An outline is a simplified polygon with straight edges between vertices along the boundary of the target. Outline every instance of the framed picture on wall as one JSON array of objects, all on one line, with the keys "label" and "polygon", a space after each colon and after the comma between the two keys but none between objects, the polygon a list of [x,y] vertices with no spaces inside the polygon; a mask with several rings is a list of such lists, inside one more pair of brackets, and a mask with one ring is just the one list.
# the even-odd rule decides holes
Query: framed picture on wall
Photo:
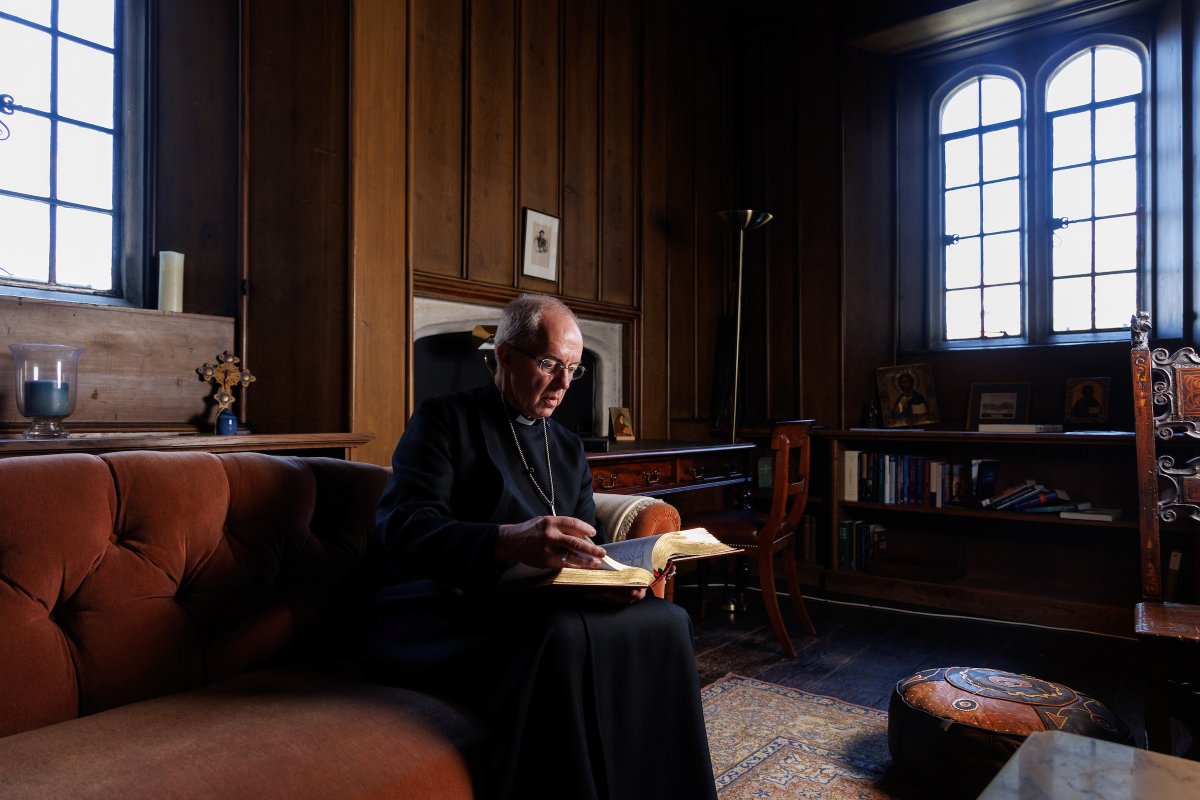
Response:
[{"label": "framed picture on wall", "polygon": [[911,364],[878,368],[876,378],[883,424],[887,427],[914,427],[940,421],[940,417],[931,367],[927,364]]},{"label": "framed picture on wall", "polygon": [[1026,382],[1014,382],[1010,383],[971,383],[967,422],[967,430],[978,430],[979,423],[1029,423],[1029,411],[1030,384]]},{"label": "framed picture on wall", "polygon": [[525,207],[524,212],[525,219],[522,255],[522,274],[549,281],[557,281],[557,268],[560,219],[556,217]]},{"label": "framed picture on wall", "polygon": [[1109,387],[1111,379],[1107,377],[1092,377],[1066,379],[1064,422],[1075,425],[1103,425],[1108,423],[1109,411]]}]

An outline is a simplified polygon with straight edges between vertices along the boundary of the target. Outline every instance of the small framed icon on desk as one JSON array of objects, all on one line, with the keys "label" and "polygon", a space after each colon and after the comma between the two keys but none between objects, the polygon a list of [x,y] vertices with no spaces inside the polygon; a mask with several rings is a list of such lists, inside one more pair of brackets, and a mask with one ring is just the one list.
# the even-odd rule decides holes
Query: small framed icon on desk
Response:
[{"label": "small framed icon on desk", "polygon": [[632,415],[627,407],[609,407],[611,436],[618,441],[635,441],[635,436]]}]

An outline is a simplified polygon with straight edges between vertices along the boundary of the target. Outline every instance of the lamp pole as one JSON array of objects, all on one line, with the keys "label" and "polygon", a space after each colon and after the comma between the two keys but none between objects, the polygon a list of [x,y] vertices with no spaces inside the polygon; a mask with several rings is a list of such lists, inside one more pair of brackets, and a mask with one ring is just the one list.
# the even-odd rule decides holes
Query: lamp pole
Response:
[{"label": "lamp pole", "polygon": [[743,253],[745,232],[757,229],[770,221],[774,216],[767,212],[746,209],[719,211],[718,216],[730,227],[737,231],[737,277],[735,327],[734,373],[731,421],[731,443],[736,443],[736,433],[740,363],[740,346],[743,284]]}]

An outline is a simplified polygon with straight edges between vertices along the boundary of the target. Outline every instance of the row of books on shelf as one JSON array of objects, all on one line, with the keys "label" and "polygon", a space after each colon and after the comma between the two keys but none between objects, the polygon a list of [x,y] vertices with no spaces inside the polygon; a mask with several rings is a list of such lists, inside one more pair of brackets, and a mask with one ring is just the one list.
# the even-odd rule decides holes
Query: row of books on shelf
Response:
[{"label": "row of books on shelf", "polygon": [[1072,498],[1066,490],[1048,487],[1033,478],[1002,489],[998,487],[999,465],[998,459],[977,458],[966,461],[950,461],[916,455],[867,452],[847,449],[844,454],[843,497],[844,501],[924,506],[933,508],[960,507],[1041,514],[1055,514],[1065,518],[1111,521],[1122,516],[1119,508],[1093,508],[1091,502]]},{"label": "row of books on shelf", "polygon": [[1063,489],[1050,489],[1033,479],[1027,479],[1021,483],[1010,487],[981,501],[981,507],[996,511],[1011,511],[1038,514],[1055,514],[1063,518],[1099,521],[1112,521],[1122,517],[1121,509],[1093,507],[1091,501],[1076,501]]},{"label": "row of books on shelf", "polygon": [[889,551],[889,531],[883,524],[853,519],[839,521],[836,565],[839,570],[849,572],[863,572],[876,576],[942,583],[947,583],[961,577],[966,571],[961,563],[934,558],[897,555]]},{"label": "row of books on shelf", "polygon": [[870,562],[888,557],[887,529],[882,525],[859,520],[843,520],[838,523],[837,565],[839,569],[846,571],[866,571]]},{"label": "row of books on shelf", "polygon": [[942,507],[956,505],[978,505],[980,500],[991,496],[996,488],[999,469],[999,460],[980,458],[956,462],[915,455],[866,452],[847,449],[844,453],[843,500],[852,501]]}]

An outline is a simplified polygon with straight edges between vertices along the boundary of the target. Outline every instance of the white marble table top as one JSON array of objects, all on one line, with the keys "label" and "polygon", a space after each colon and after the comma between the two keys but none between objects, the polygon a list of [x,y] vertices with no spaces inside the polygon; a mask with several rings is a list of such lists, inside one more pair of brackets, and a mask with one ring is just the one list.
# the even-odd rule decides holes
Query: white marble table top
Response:
[{"label": "white marble table top", "polygon": [[1055,731],[1032,733],[981,794],[979,800],[1171,800],[1175,798],[1200,799],[1200,763],[1079,735]]}]

